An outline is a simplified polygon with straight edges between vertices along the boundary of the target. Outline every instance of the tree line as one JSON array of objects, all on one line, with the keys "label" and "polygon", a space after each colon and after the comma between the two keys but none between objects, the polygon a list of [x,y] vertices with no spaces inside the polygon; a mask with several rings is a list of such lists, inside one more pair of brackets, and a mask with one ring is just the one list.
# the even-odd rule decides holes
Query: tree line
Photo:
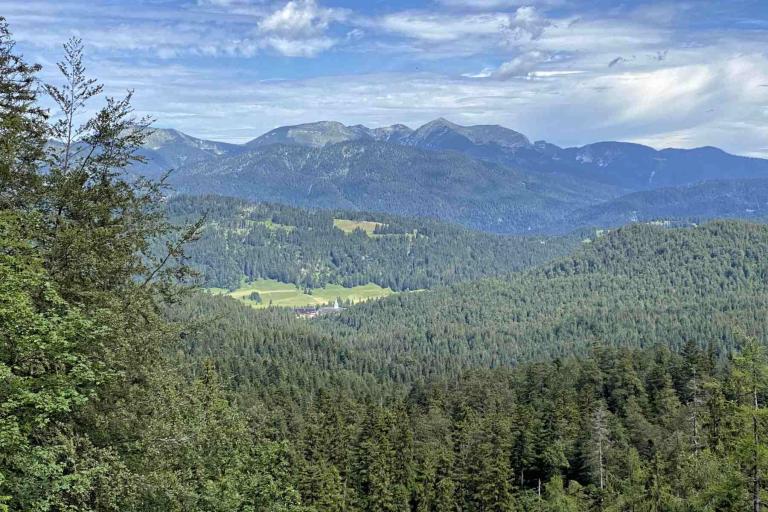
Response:
[{"label": "tree line", "polygon": [[295,483],[307,505],[326,511],[439,511],[462,510],[493,511],[732,511],[759,510],[768,495],[765,479],[768,468],[768,448],[763,438],[768,427],[768,361],[763,347],[744,337],[739,354],[704,350],[689,342],[677,353],[663,347],[643,350],[595,347],[587,357],[523,365],[513,370],[467,372],[460,379],[439,380],[412,387],[406,396],[386,404],[352,399],[342,393],[318,393],[291,427],[287,437],[294,439]]}]

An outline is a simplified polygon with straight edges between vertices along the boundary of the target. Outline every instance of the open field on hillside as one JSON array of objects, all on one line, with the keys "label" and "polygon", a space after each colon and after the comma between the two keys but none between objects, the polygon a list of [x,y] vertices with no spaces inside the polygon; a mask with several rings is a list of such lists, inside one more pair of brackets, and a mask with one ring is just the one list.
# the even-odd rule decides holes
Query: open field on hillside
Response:
[{"label": "open field on hillside", "polygon": [[[307,294],[293,285],[271,280],[262,279],[245,284],[233,292],[223,289],[209,289],[211,293],[227,295],[242,301],[256,308],[265,308],[269,306],[290,307],[302,307],[326,304],[332,302],[337,298],[344,301],[350,300],[355,303],[385,297],[394,293],[391,289],[381,287],[375,284],[369,284],[348,288],[337,285],[330,285],[312,290],[312,295]],[[253,292],[257,292],[261,298],[261,304],[248,299]]]},{"label": "open field on hillside", "polygon": [[382,226],[382,223],[370,221],[363,221],[343,219],[334,219],[334,226],[346,233],[352,233],[356,229],[360,229],[365,232],[370,236],[374,234],[374,231],[377,226]]}]

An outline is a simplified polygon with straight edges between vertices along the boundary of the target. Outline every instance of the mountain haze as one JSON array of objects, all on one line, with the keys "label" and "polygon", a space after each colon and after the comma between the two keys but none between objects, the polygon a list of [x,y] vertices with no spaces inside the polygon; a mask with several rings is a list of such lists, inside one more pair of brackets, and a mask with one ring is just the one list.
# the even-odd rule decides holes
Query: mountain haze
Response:
[{"label": "mountain haze", "polygon": [[559,179],[516,170],[473,159],[456,152],[435,152],[412,147],[372,141],[352,141],[315,148],[296,145],[269,145],[218,160],[215,166],[205,160],[182,168],[172,177],[175,188],[180,192],[190,194],[212,193],[262,201],[281,202],[289,205],[378,211],[415,216],[434,217],[489,231],[524,231],[541,228],[550,222],[554,213],[577,206],[596,204],[595,196],[605,200],[613,196],[613,190],[608,187],[598,190],[588,188],[571,179]]},{"label": "mountain haze", "polygon": [[[440,118],[414,130],[402,124],[376,128],[325,121],[277,128],[241,146],[197,139],[173,130],[155,130],[142,152],[149,159],[148,175],[174,167],[172,182],[180,192],[191,194],[215,193],[259,201],[281,202],[296,206],[366,210],[438,218],[482,230],[507,233],[564,232],[584,226],[617,225],[634,220],[733,217],[750,217],[764,205],[755,199],[766,186],[762,179],[768,179],[768,160],[732,155],[713,147],[657,150],[637,143],[603,142],[565,149],[545,141],[531,142],[524,134],[498,125],[462,126]],[[744,185],[726,185],[733,180],[754,180],[754,190]],[[706,201],[697,195],[706,190]]]},{"label": "mountain haze", "polygon": [[330,121],[322,121],[298,125],[281,127],[275,129],[247,143],[247,147],[260,147],[275,144],[297,145],[311,147],[321,147],[329,144],[361,140],[376,141],[399,143],[412,134],[413,130],[401,124],[371,129],[362,125],[348,126],[338,122]]},{"label": "mountain haze", "polygon": [[242,151],[243,147],[239,145],[201,139],[193,137],[173,129],[152,129],[139,154],[147,159],[146,170],[152,173],[156,173],[179,168],[200,161],[212,162],[218,158],[233,155]]}]

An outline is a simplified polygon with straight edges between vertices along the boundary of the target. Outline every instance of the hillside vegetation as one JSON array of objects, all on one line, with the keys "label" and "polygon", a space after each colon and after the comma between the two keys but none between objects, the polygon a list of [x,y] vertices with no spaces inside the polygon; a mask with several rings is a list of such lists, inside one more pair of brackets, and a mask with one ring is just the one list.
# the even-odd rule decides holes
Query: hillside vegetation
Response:
[{"label": "hillside vegetation", "polygon": [[327,321],[325,327],[365,354],[381,354],[387,365],[379,369],[395,379],[422,377],[434,372],[454,374],[460,368],[508,366],[526,360],[582,353],[592,344],[608,342],[621,346],[644,347],[659,344],[679,349],[687,341],[712,341],[723,347],[732,346],[735,327],[751,332],[768,333],[768,227],[738,222],[714,222],[701,227],[672,229],[639,224],[608,233],[569,257],[506,280],[485,280],[453,286],[436,293],[401,296],[361,306]]},{"label": "hillside vegetation", "polygon": [[[0,512],[209,512],[646,512],[760,512],[768,497],[768,325],[768,226],[720,221],[689,229],[642,225],[562,240],[493,237],[434,222],[340,211],[306,211],[229,199],[169,200],[164,183],[126,178],[148,142],[147,119],[134,118],[130,96],[108,99],[89,117],[101,87],[85,75],[82,44],[76,37],[65,44],[59,84],[42,88],[36,77],[40,67],[27,64],[16,52],[7,24],[0,16]],[[192,262],[214,282],[285,271],[284,280],[315,287],[320,283],[391,282],[403,289],[425,285],[435,288],[356,305],[335,316],[305,321],[288,308],[254,308],[241,301],[192,289],[186,247],[197,252]],[[503,135],[507,148],[528,143],[517,134],[486,128],[461,132],[482,143]],[[413,134],[398,127],[377,132],[336,130],[336,134],[404,140]],[[187,157],[210,159],[233,148],[197,143]],[[286,131],[274,135],[321,144],[323,134]],[[60,114],[51,122],[37,94],[46,89]],[[500,268],[522,272],[474,280]],[[171,137],[167,144],[189,146],[187,137]]]},{"label": "hillside vegetation", "polygon": [[199,240],[189,245],[187,251],[190,263],[202,272],[203,286],[237,289],[243,280],[270,279],[297,285],[301,289],[321,288],[329,284],[351,287],[372,284],[397,291],[424,289],[490,275],[499,275],[526,268],[566,253],[587,235],[583,233],[565,237],[529,237],[499,236],[471,231],[460,227],[427,219],[398,217],[384,214],[300,209],[279,205],[248,202],[236,199],[209,196],[204,198],[178,197],[167,202],[170,218],[178,222],[193,221],[204,216],[206,221]]},{"label": "hillside vegetation", "polygon": [[330,284],[321,288],[307,289],[302,289],[293,284],[282,283],[274,280],[259,279],[248,283],[232,291],[221,289],[209,289],[212,293],[224,295],[237,299],[255,308],[278,307],[291,307],[291,308],[332,304],[337,300],[342,304],[353,304],[385,297],[393,294],[392,290],[378,286],[374,284],[361,285],[348,288],[337,285]]},{"label": "hillside vegetation", "polygon": [[[570,256],[505,279],[486,279],[415,294],[405,294],[355,306],[340,314],[299,327],[304,341],[291,343],[290,354],[302,353],[302,359],[323,369],[348,371],[386,383],[410,384],[434,376],[457,377],[466,369],[508,367],[527,361],[586,354],[594,344],[641,348],[662,345],[677,350],[688,342],[711,343],[720,350],[734,347],[737,330],[761,335],[768,334],[768,226],[735,222],[716,222],[694,228],[668,228],[640,224],[607,233]],[[201,330],[190,349],[197,354],[200,346],[206,347],[201,353],[214,354],[221,365],[237,364],[239,379],[248,381],[251,372],[262,373],[261,358],[275,352],[260,353],[268,335],[261,322],[271,323],[275,313],[257,313],[245,307],[227,306],[221,299],[200,297],[191,311],[183,307],[174,314],[177,319],[201,320]],[[203,319],[220,317],[219,309],[237,317],[243,329],[231,337]],[[280,367],[296,366],[298,359],[274,356],[271,363]],[[307,323],[287,317],[280,321],[286,326]],[[204,309],[212,313],[200,316]]]},{"label": "hillside vegetation", "polygon": [[502,233],[526,233],[530,230],[539,230],[560,218],[562,213],[616,197],[622,190],[614,186],[590,182],[577,177],[536,173],[477,160],[454,151],[437,151],[374,141],[349,141],[318,147],[276,144],[252,149],[213,161],[198,161],[182,167],[171,176],[171,182],[179,193],[199,195],[216,194],[237,197],[253,201],[268,201],[303,207],[383,212],[396,215],[429,217],[460,224],[470,228]]},{"label": "hillside vegetation", "polygon": [[632,510],[744,511],[754,500],[753,484],[756,472],[768,470],[768,460],[749,458],[766,446],[753,435],[768,428],[767,411],[742,392],[753,389],[760,405],[768,395],[768,358],[751,336],[764,341],[768,331],[768,227],[740,222],[714,222],[694,229],[638,225],[607,233],[570,256],[503,280],[483,280],[356,306],[332,318],[306,322],[279,308],[256,311],[230,300],[200,295],[169,311],[172,319],[189,326],[185,352],[177,356],[184,367],[195,367],[204,358],[213,358],[244,409],[256,411],[255,421],[292,445],[295,483],[306,503],[320,510],[530,510],[543,511]]},{"label": "hillside vegetation", "polygon": [[570,222],[574,225],[607,226],[620,226],[633,222],[644,222],[656,220],[699,222],[714,218],[735,218],[746,219],[756,222],[764,222],[768,215],[768,179],[749,179],[747,180],[722,180],[681,187],[656,189],[629,194],[613,200],[580,210],[572,212]]}]

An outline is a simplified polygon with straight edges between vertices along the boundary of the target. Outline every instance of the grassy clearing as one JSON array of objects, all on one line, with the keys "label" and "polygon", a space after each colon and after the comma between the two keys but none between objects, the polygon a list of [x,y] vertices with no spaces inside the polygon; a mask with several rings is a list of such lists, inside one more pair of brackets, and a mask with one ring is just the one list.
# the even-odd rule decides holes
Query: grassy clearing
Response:
[{"label": "grassy clearing", "polygon": [[257,221],[256,223],[264,226],[268,229],[272,231],[282,230],[289,232],[293,231],[296,227],[291,225],[287,225],[275,223],[270,220],[266,220],[262,221]]},{"label": "grassy clearing", "polygon": [[[391,289],[372,284],[368,284],[351,288],[347,288],[337,285],[329,285],[323,288],[314,289],[311,296],[291,284],[281,283],[274,280],[258,280],[246,284],[232,292],[218,288],[208,290],[213,293],[227,295],[242,301],[255,308],[265,308],[269,305],[283,307],[304,307],[325,304],[331,302],[337,298],[344,300],[350,300],[355,303],[385,297],[394,293]],[[254,292],[258,292],[262,301],[259,305],[247,298]]]},{"label": "grassy clearing", "polygon": [[334,219],[334,226],[342,231],[346,233],[352,233],[356,229],[360,229],[370,236],[374,235],[374,231],[377,226],[383,226],[382,223],[370,221],[360,221],[344,219]]}]

